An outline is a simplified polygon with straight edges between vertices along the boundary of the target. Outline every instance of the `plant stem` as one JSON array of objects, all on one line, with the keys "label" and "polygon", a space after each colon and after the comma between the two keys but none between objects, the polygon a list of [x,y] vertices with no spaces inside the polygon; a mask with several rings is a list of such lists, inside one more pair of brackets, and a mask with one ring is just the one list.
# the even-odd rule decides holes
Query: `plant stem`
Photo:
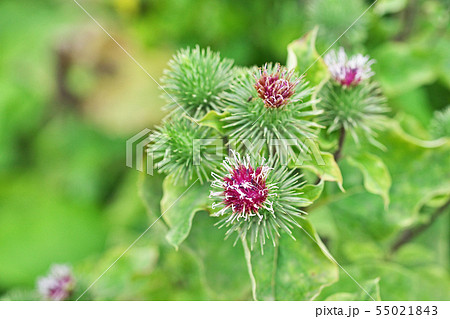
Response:
[{"label": "plant stem", "polygon": [[[338,143],[338,147],[334,154],[333,155],[336,162],[339,160],[342,154],[343,145],[345,140],[346,132],[343,126],[342,128],[341,126],[339,139]],[[315,183],[316,185],[320,182],[321,178],[319,177],[318,177]]]},{"label": "plant stem", "polygon": [[449,210],[446,209],[450,207],[450,198],[446,203],[437,209],[431,216],[429,220],[425,223],[421,225],[415,226],[405,230],[397,239],[391,247],[390,254],[394,253],[398,250],[404,245],[412,240],[431,226],[440,215]]},{"label": "plant stem", "polygon": [[56,50],[56,79],[57,97],[58,101],[64,106],[79,107],[80,101],[77,96],[73,94],[69,87],[68,80],[68,75],[74,63],[72,53],[66,47],[62,46]]},{"label": "plant stem", "polygon": [[345,140],[346,132],[344,127],[341,127],[340,132],[340,134],[338,143],[338,147],[334,154],[334,157],[336,162],[341,158],[343,146]]},{"label": "plant stem", "polygon": [[395,41],[397,41],[401,42],[406,40],[411,34],[414,29],[414,26],[416,21],[418,10],[418,5],[417,0],[412,0],[408,6],[401,12],[402,28],[402,30],[394,37]]}]

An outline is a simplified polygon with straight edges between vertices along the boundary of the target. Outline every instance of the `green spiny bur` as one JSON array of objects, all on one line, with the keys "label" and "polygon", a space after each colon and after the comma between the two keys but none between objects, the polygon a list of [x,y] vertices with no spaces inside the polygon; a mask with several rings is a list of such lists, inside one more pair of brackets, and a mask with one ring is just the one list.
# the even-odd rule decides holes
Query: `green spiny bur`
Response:
[{"label": "green spiny bur", "polygon": [[169,63],[169,68],[164,72],[164,76],[162,80],[163,88],[168,94],[168,109],[178,114],[185,112],[190,116],[197,118],[204,115],[211,110],[221,111],[226,107],[222,97],[224,92],[228,90],[233,77],[232,67],[234,61],[227,59],[222,59],[219,53],[212,52],[209,48],[205,49],[201,49],[197,46],[193,49],[188,48],[180,50]]},{"label": "green spiny bur", "polygon": [[[180,180],[186,184],[189,181],[198,178],[201,183],[209,180],[211,172],[218,164],[221,160],[220,153],[220,145],[217,147],[218,138],[214,134],[214,130],[204,126],[200,126],[185,117],[180,117],[175,119],[171,118],[168,120],[152,134],[151,139],[153,142],[149,147],[149,152],[156,164],[159,171],[173,176],[175,181]],[[219,155],[216,154],[219,150]]]},{"label": "green spiny bur", "polygon": [[356,86],[347,87],[331,82],[326,84],[319,94],[320,102],[317,107],[323,111],[321,118],[321,123],[327,127],[327,133],[331,133],[339,130],[342,128],[351,135],[356,142],[359,142],[361,135],[366,137],[368,141],[377,146],[382,146],[376,141],[377,131],[383,129],[387,113],[389,109],[386,105],[386,100],[376,82],[363,82]]}]

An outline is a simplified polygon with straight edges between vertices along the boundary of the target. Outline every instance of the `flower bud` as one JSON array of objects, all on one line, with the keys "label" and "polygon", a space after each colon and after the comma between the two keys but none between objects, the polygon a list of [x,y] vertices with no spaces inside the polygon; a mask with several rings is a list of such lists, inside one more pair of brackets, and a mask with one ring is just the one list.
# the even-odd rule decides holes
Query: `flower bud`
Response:
[{"label": "flower bud", "polygon": [[67,300],[72,293],[75,287],[75,280],[70,267],[66,265],[56,264],[51,267],[49,274],[45,277],[40,277],[37,282],[38,291],[43,298],[47,300],[51,300],[58,301]]},{"label": "flower bud", "polygon": [[263,68],[259,70],[259,74],[254,76],[256,80],[255,87],[259,97],[264,101],[264,105],[268,108],[279,108],[289,103],[290,98],[294,95],[296,86],[300,83],[300,78],[293,81],[292,80],[293,71],[289,72],[278,64],[275,71],[270,74],[266,64]]},{"label": "flower bud", "polygon": [[360,54],[355,55],[348,58],[342,46],[337,53],[333,50],[324,57],[324,60],[331,74],[332,79],[336,82],[345,87],[356,86],[362,81],[370,78],[374,73],[371,69],[371,65],[376,62],[368,56],[364,56]]}]

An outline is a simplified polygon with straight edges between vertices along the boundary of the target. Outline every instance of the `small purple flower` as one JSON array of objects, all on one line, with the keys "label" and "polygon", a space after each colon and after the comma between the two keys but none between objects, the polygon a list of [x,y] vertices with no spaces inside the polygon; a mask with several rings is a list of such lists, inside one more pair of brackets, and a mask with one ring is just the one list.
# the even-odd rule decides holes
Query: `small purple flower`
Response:
[{"label": "small purple flower", "polygon": [[262,219],[263,217],[260,213],[261,208],[273,213],[272,202],[267,198],[277,195],[270,191],[275,186],[266,184],[266,179],[271,169],[265,163],[263,158],[259,167],[251,167],[249,155],[242,160],[238,153],[233,152],[233,157],[227,157],[222,164],[226,172],[223,177],[213,173],[213,178],[212,187],[218,189],[218,191],[211,191],[210,197],[219,199],[220,203],[213,203],[212,208],[214,209],[218,206],[225,206],[214,215],[220,216],[230,212],[231,214],[229,221],[232,222],[236,219],[244,218],[245,220],[255,215]]},{"label": "small purple flower", "polygon": [[52,266],[49,273],[46,277],[42,277],[38,278],[37,286],[39,292],[44,299],[49,300],[59,301],[68,299],[72,293],[75,287],[75,280],[70,267],[66,265],[57,264]]},{"label": "small purple flower", "polygon": [[325,56],[324,60],[329,70],[334,81],[345,87],[356,86],[362,81],[369,78],[375,74],[371,69],[371,65],[376,62],[368,56],[364,56],[360,54],[355,55],[348,58],[342,46],[337,53],[333,50]]},{"label": "small purple flower", "polygon": [[289,101],[295,92],[295,88],[301,80],[291,81],[293,73],[288,71],[277,63],[275,72],[269,74],[267,63],[263,68],[259,70],[259,74],[255,76],[256,82],[254,86],[257,91],[258,95],[264,102],[265,107],[270,108],[279,108],[289,103]]}]

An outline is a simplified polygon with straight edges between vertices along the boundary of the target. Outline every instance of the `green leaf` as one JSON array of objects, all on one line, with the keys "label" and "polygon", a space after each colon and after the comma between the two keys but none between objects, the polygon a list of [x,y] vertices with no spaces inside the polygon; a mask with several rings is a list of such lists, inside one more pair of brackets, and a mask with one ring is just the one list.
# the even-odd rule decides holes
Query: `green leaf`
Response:
[{"label": "green leaf", "polygon": [[358,48],[367,40],[368,32],[367,28],[369,20],[368,15],[361,14],[367,9],[367,3],[363,0],[316,0],[305,3],[305,12],[307,25],[316,25],[320,26],[318,37],[320,52],[324,54],[330,46],[339,40],[339,45],[346,47]]},{"label": "green leaf", "polygon": [[389,203],[389,190],[391,186],[391,178],[388,170],[386,166],[380,158],[374,155],[367,153],[362,153],[356,156],[348,158],[349,163],[354,166],[361,170],[364,178],[364,186],[368,192],[379,195],[383,198],[385,205],[386,210]]},{"label": "green leaf", "polygon": [[0,296],[0,301],[36,301],[41,300],[41,298],[35,289],[28,289],[28,290],[19,288],[15,288],[15,289],[10,290],[5,294]]},{"label": "green leaf", "polygon": [[243,250],[233,245],[234,240],[224,240],[227,229],[215,226],[219,218],[210,216],[205,212],[200,212],[194,217],[192,229],[190,234],[181,248],[181,250],[186,249],[195,256],[199,266],[198,267],[203,279],[204,285],[208,294],[208,299],[213,300],[242,300],[249,299],[251,290],[249,285],[250,281],[247,274],[247,269]]},{"label": "green leaf", "polygon": [[392,220],[391,212],[386,211],[381,197],[368,192],[362,187],[360,179],[356,191],[354,186],[350,187],[348,185],[346,193],[338,193],[334,200],[332,195],[325,200],[327,205],[319,206],[312,206],[317,208],[309,211],[310,217],[318,229],[320,234],[326,234],[329,246],[336,255],[347,260],[363,259],[379,252],[383,258],[383,250],[379,245],[385,244],[388,238],[394,236],[399,227],[396,221]]},{"label": "green leaf", "polygon": [[49,182],[47,174],[32,172],[21,174],[16,172],[10,176],[3,175],[4,180],[9,182],[0,183],[1,198],[0,203],[1,210],[0,217],[0,240],[1,244],[0,255],[0,287],[5,288],[23,286],[33,286],[38,276],[45,275],[52,263],[74,263],[91,255],[100,254],[104,249],[106,238],[105,216],[100,209],[81,200],[69,197],[61,185],[53,185]]},{"label": "green leaf", "polygon": [[374,59],[378,62],[372,65],[383,90],[388,97],[393,97],[412,90],[418,87],[435,82],[442,64],[441,62],[443,58],[441,52],[434,47],[425,46],[420,43],[416,43],[413,45],[401,42],[388,42],[378,47],[373,54]]},{"label": "green leaf", "polygon": [[316,86],[320,87],[329,79],[329,72],[322,58],[315,49],[315,42],[317,37],[318,27],[315,27],[313,30],[307,33],[301,38],[290,43],[287,49],[288,50],[287,65],[288,69],[294,69],[301,74],[305,73],[305,78],[309,81],[311,86]]},{"label": "green leaf", "polygon": [[277,267],[277,261],[278,247],[275,247],[269,244],[264,247],[264,252],[258,249],[251,251],[245,238],[240,238],[243,246],[249,274],[251,280],[253,299],[256,300],[275,300],[275,294],[274,287],[275,283],[274,278]]},{"label": "green leaf", "polygon": [[158,173],[154,170],[153,175],[150,175],[143,173],[140,174],[138,184],[139,194],[144,203],[150,218],[158,218],[161,214],[161,210],[160,203],[163,196],[163,191],[162,186],[164,178],[164,175]]},{"label": "green leaf", "polygon": [[[346,182],[347,193],[328,194],[325,199],[318,202],[321,206],[315,205],[310,217],[315,224],[321,234],[326,233],[334,253],[348,260],[362,254],[361,259],[367,258],[370,254],[383,258],[385,253],[389,252],[389,245],[405,227],[423,222],[432,210],[422,208],[441,195],[448,195],[450,191],[450,172],[447,167],[450,162],[450,144],[444,144],[440,141],[423,141],[404,133],[397,125],[380,134],[380,141],[387,147],[388,151],[384,152],[374,147],[362,145],[363,150],[379,157],[386,164],[392,179],[392,183],[389,193],[390,202],[388,211],[385,210],[380,196],[376,196],[364,190],[362,176],[353,173],[355,169],[346,161],[342,161],[340,166]],[[327,216],[331,217],[331,221],[323,225],[317,223],[318,219],[322,221]],[[370,250],[361,246],[361,243],[372,243]],[[335,229],[331,232],[329,226],[335,224]],[[358,237],[357,246],[354,241]],[[347,150],[351,147],[349,143]]]},{"label": "green leaf", "polygon": [[[159,174],[154,171],[152,176],[141,172],[138,181],[138,192],[140,197],[143,202],[147,212],[147,227],[153,224],[151,228],[152,237],[156,242],[161,243],[161,241],[165,241],[165,236],[167,235],[168,227],[163,218],[161,218],[161,205],[160,205],[163,195],[163,182],[165,177],[163,174]],[[124,216],[123,208],[119,215]],[[124,223],[122,220],[121,222],[122,226]],[[127,227],[134,229],[134,227]],[[129,240],[134,240],[130,238]]]},{"label": "green leaf", "polygon": [[428,130],[425,129],[433,116],[433,109],[430,103],[428,94],[425,88],[421,87],[401,94],[389,99],[389,106],[396,111],[397,114],[396,119],[402,127],[407,129],[420,137],[428,138],[429,134]]},{"label": "green leaf", "polygon": [[[440,80],[446,85],[447,89],[450,88],[450,62],[448,58],[442,60],[442,65],[440,66],[438,71],[439,73]],[[449,37],[441,37],[436,49],[440,52],[441,52],[443,56],[447,57],[450,56],[450,41]],[[441,98],[446,99],[444,96]]]},{"label": "green leaf", "polygon": [[301,197],[304,198],[310,202],[306,203],[305,203],[303,207],[305,207],[309,206],[315,201],[319,198],[322,193],[324,186],[324,180],[319,180],[321,181],[317,184],[309,184],[305,185],[299,189],[299,193],[303,196]]},{"label": "green leaf", "polygon": [[310,222],[302,219],[299,222],[302,228],[297,228],[293,230],[293,236],[297,239],[295,240],[285,234],[281,236],[277,248],[266,244],[263,255],[259,250],[250,251],[245,240],[242,240],[249,270],[253,285],[253,291],[254,299],[259,300],[313,300],[320,292],[323,288],[335,282],[338,278],[338,268],[320,239]]},{"label": "green leaf", "polygon": [[[100,258],[93,258],[83,264],[75,269],[75,273],[77,276],[77,288],[79,291],[74,292],[74,297],[78,298],[91,283],[95,281],[102,272],[114,263],[114,270],[109,273],[96,283],[80,300],[142,300],[146,287],[152,283],[148,278],[154,271],[157,265],[159,257],[159,252],[158,247],[153,244],[153,236],[146,236],[128,251],[129,243],[125,243],[105,251]],[[119,256],[121,257],[119,262],[115,262]],[[126,251],[127,253],[121,256]]]},{"label": "green leaf", "polygon": [[193,218],[196,212],[207,209],[209,205],[209,184],[206,183],[201,185],[198,180],[195,181],[186,186],[181,184],[174,184],[171,177],[165,177],[163,184],[163,188],[164,194],[161,203],[161,210],[163,218],[169,227],[170,229],[166,237],[170,244],[171,244],[177,249],[182,242],[186,239],[189,234],[191,227]]},{"label": "green leaf", "polygon": [[400,225],[405,226],[415,222],[417,220],[420,209],[428,202],[437,196],[450,193],[450,172],[448,169],[448,163],[450,163],[450,142],[446,139],[442,139],[431,141],[424,141],[405,133],[397,123],[393,122],[388,124],[390,129],[380,135],[380,140],[387,147],[388,151],[384,152],[373,148],[369,151],[380,157],[386,165],[392,178],[392,184],[390,192],[390,205],[389,218]]},{"label": "green leaf", "polygon": [[355,294],[351,293],[340,292],[342,293],[337,293],[330,296],[325,299],[325,301],[356,301]]},{"label": "green leaf", "polygon": [[217,111],[211,110],[201,119],[197,122],[202,126],[205,126],[210,127],[216,129],[221,135],[225,134],[224,123],[222,120],[228,116],[230,116],[228,112],[219,113],[215,112]]},{"label": "green leaf", "polygon": [[438,148],[442,146],[449,145],[449,141],[445,138],[441,138],[433,140],[424,140],[412,135],[407,133],[400,124],[396,121],[390,121],[387,123],[391,132],[396,134],[400,138],[406,142],[412,144],[421,148],[431,149]]},{"label": "green leaf", "polygon": [[406,6],[408,1],[406,0],[379,0],[376,4],[373,11],[377,14],[380,15],[390,14],[399,12],[403,10]]},{"label": "green leaf", "polygon": [[[372,260],[369,263],[366,259],[359,264],[355,264],[350,266],[344,266],[349,273],[356,279],[361,280],[372,278],[375,274],[381,278],[380,293],[384,300],[448,300],[450,293],[448,288],[449,278],[448,271],[444,268],[431,265],[420,265],[407,268],[401,265],[395,263],[379,261],[376,262]],[[341,278],[347,280],[348,285],[354,284],[351,278]]]},{"label": "green leaf", "polygon": [[[361,283],[361,285],[364,289],[364,290],[355,284],[356,290],[355,292],[339,292],[331,295],[326,298],[325,301],[372,301],[372,297],[377,301],[381,301],[380,290],[379,284],[380,278],[375,279],[371,280]],[[333,285],[335,290],[340,288],[340,287],[339,282]]]},{"label": "green leaf", "polygon": [[343,180],[341,172],[339,167],[334,158],[333,154],[326,152],[320,152],[320,161],[315,159],[310,161],[306,161],[298,165],[298,167],[308,170],[314,173],[323,180],[328,181],[335,181],[343,191],[343,185],[342,187]]}]

